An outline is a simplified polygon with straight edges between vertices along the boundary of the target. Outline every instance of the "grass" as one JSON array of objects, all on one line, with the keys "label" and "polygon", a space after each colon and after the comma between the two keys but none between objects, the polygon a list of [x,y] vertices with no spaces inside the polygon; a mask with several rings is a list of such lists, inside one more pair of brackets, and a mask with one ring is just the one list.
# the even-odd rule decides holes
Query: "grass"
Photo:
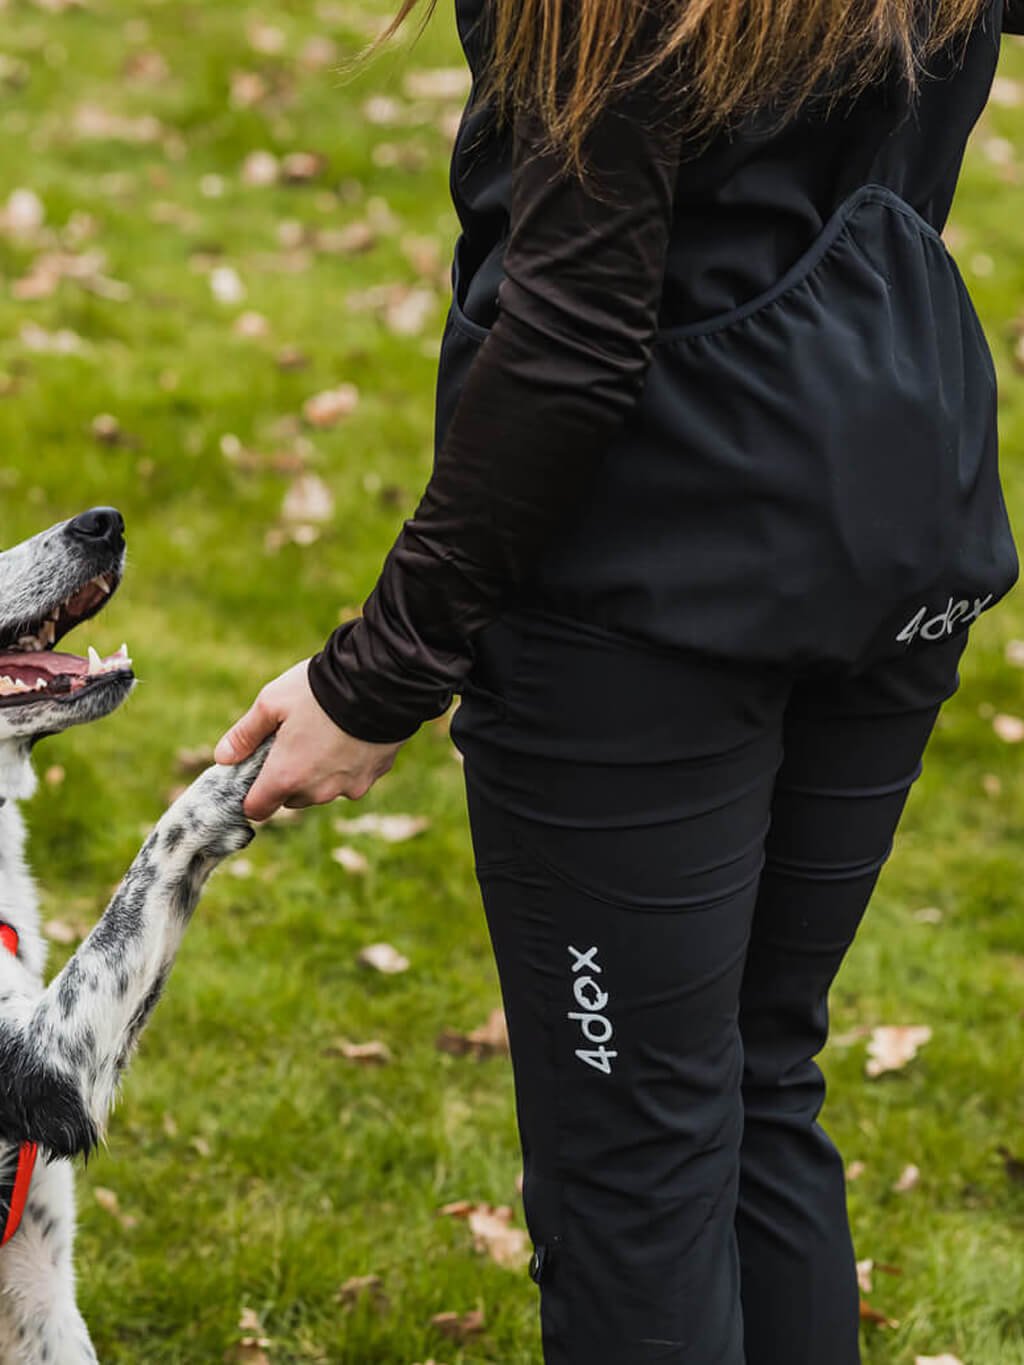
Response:
[{"label": "grass", "polygon": [[[64,768],[30,803],[31,852],[51,918],[90,921],[164,805],[180,747],[213,743],[266,679],[315,649],[338,620],[358,609],[430,475],[433,372],[445,303],[442,278],[456,224],[447,196],[448,101],[407,99],[406,74],[458,63],[450,16],[439,13],[418,47],[394,49],[352,79],[316,62],[310,39],[332,38],[341,61],[355,54],[380,10],[356,2],[115,0],[79,10],[10,0],[4,14],[1,202],[15,187],[34,190],[58,239],[107,254],[102,274],[131,288],[110,298],[68,280],[40,299],[0,294],[0,536],[5,545],[96,502],[119,505],[129,524],[131,570],[117,602],[89,633],[102,652],[128,639],[143,683],[118,717],[42,745],[38,765]],[[104,1363],[216,1362],[236,1346],[243,1309],[259,1315],[273,1362],[523,1364],[539,1360],[535,1286],[472,1251],[466,1226],[435,1211],[460,1197],[517,1205],[518,1155],[509,1064],[448,1057],[433,1045],[442,1027],[473,1028],[499,999],[475,878],[459,767],[444,718],[424,726],[357,809],[320,809],[264,831],[247,853],[249,875],[213,879],[127,1084],[109,1144],[79,1178],[81,1299]],[[900,1266],[900,1276],[877,1274],[870,1300],[899,1326],[864,1326],[866,1365],[910,1365],[916,1355],[956,1354],[968,1365],[1024,1364],[1024,1186],[1009,1178],[997,1147],[1021,1151],[1024,955],[1020,844],[1024,815],[1019,750],[995,736],[992,714],[1023,711],[1020,674],[1003,652],[1024,626],[1017,592],[975,626],[958,696],[945,710],[868,918],[833,990],[833,1027],[928,1022],[935,1036],[904,1073],[866,1080],[863,1043],[826,1048],[827,1125],[848,1159],[865,1163],[849,1194],[859,1257]],[[993,103],[972,140],[953,211],[956,249],[986,325],[1002,379],[1004,476],[1012,517],[1024,527],[1024,383],[1014,374],[1012,324],[1024,292],[1019,165],[999,154],[1024,130],[1024,111]],[[265,547],[290,481],[298,458],[330,487],[337,509],[314,546]],[[358,295],[381,284],[423,285],[412,238],[433,240],[442,265],[427,272],[437,307],[421,334],[396,334]],[[370,861],[366,876],[352,876],[330,858],[339,813],[425,812],[431,828],[406,844],[353,837]],[[246,156],[256,150],[320,153],[324,169],[308,184],[251,187],[240,174]],[[359,386],[359,408],[336,428],[309,430],[296,421],[306,398],[345,381]],[[293,244],[367,218],[384,225],[370,251],[340,255]],[[461,1347],[439,1337],[430,1315],[484,1305],[486,1331]],[[364,1069],[323,1051],[337,1037],[387,1040],[393,1064]],[[372,975],[355,963],[359,947],[389,939],[413,962],[401,976]],[[0,270],[12,285],[40,252],[40,236],[0,234]],[[350,1275],[380,1274],[390,1306],[340,1305],[336,1291]],[[76,355],[33,351],[24,324],[81,338]],[[367,120],[364,101],[385,94],[416,120],[392,127]],[[247,295],[229,306],[213,298],[210,269],[233,266]],[[230,102],[238,71],[260,75],[267,93],[252,108]],[[87,106],[157,126],[132,124],[82,136]],[[232,324],[245,308],[266,315],[269,336],[242,338]],[[1023,49],[1007,40],[1002,75],[1024,80]],[[97,415],[113,415],[123,439],[106,444],[92,432]],[[907,1162],[920,1166],[919,1185],[902,1195],[891,1188]],[[95,1198],[112,1188],[128,1227]],[[287,346],[303,352],[302,369],[277,363]],[[913,917],[925,905],[943,910],[939,924]]]}]

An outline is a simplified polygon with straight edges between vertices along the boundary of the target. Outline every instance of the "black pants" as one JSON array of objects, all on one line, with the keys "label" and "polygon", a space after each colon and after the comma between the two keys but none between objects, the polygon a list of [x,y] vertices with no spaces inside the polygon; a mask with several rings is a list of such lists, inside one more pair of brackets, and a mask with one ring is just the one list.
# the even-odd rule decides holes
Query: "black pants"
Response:
[{"label": "black pants", "polygon": [[827,1039],[827,992],[866,908],[942,702],[955,692],[966,631],[860,673],[744,665],[644,647],[569,621],[521,611],[501,618],[480,635],[477,661],[450,729],[462,755],[475,860],[508,1020],[524,1171],[524,1212],[535,1249],[530,1272],[538,1283],[546,1365],[853,1365],[858,1361],[858,1295],[841,1156],[818,1121],[825,1081],[814,1059]]}]

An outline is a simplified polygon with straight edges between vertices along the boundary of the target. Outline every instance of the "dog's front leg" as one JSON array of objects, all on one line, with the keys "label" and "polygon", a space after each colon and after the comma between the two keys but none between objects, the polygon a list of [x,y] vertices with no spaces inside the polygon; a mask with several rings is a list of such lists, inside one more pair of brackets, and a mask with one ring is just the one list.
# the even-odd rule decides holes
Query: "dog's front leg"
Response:
[{"label": "dog's front leg", "polygon": [[242,811],[242,803],[268,752],[268,740],[248,759],[236,766],[212,767],[201,774],[160,819],[127,872],[100,920],[36,1004],[0,993],[0,1133],[10,1141],[36,1140],[49,1156],[68,1156],[88,1152],[102,1135],[120,1075],[160,994],[206,879],[221,859],[247,845],[254,834]]}]

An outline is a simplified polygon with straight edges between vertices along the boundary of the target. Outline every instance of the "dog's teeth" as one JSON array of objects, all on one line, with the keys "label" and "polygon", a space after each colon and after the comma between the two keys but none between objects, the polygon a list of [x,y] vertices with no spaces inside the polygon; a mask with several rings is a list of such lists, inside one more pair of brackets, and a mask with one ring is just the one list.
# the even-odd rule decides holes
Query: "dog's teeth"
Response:
[{"label": "dog's teeth", "polygon": [[103,663],[98,653],[92,645],[88,645],[88,662],[89,660],[88,674],[91,675],[99,673],[103,671]]},{"label": "dog's teeth", "polygon": [[41,647],[40,643],[36,636],[29,635],[18,638],[17,644],[24,650],[29,651],[38,651]]},{"label": "dog's teeth", "polygon": [[36,681],[35,690],[45,690],[47,686],[47,682],[41,678]]},{"label": "dog's teeth", "polygon": [[117,656],[126,662],[131,663],[131,660],[126,643],[122,642],[117,652]]},{"label": "dog's teeth", "polygon": [[98,575],[92,580],[94,584],[101,588],[105,595],[109,595],[111,591],[111,588],[105,575],[101,574]]}]

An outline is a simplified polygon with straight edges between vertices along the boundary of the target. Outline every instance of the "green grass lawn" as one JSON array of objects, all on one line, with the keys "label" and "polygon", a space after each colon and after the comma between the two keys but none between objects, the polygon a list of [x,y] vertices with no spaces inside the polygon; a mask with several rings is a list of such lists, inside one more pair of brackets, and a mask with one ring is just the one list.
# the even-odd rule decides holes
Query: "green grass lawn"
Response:
[{"label": "green grass lawn", "polygon": [[[459,63],[446,4],[418,46],[398,45],[355,77],[339,74],[385,10],[351,0],[135,0],[73,5],[7,0],[0,49],[3,230],[0,234],[0,542],[7,544],[94,503],[116,503],[127,517],[131,567],[118,601],[77,639],[108,652],[127,639],[142,683],[120,715],[40,746],[38,767],[61,766],[27,807],[46,914],[62,923],[90,923],[175,785],[178,750],[213,743],[266,679],[317,648],[339,619],[358,610],[430,474],[433,379],[455,219],[447,197],[447,156],[459,95],[415,76]],[[100,1152],[79,1179],[81,1300],[104,1362],[302,1361],[527,1365],[540,1359],[534,1285],[474,1250],[465,1222],[436,1212],[457,1198],[512,1205],[522,1227],[510,1065],[439,1052],[438,1032],[478,1026],[500,998],[473,869],[458,756],[447,735],[450,715],[423,727],[367,797],[271,826],[210,885]],[[1024,1364],[1024,1188],[998,1150],[1024,1157],[1024,910],[1020,749],[997,737],[994,714],[1024,714],[1023,677],[1004,652],[1024,626],[1017,593],[980,621],[862,932],[833,990],[833,1029],[928,1023],[934,1036],[903,1072],[867,1079],[864,1040],[826,1048],[827,1124],[848,1160],[864,1166],[849,1188],[858,1255],[900,1270],[876,1274],[869,1301],[897,1326],[864,1325],[868,1365],[953,1353],[969,1365]],[[1003,383],[1004,476],[1012,516],[1024,532],[1024,382],[1014,374],[1015,320],[1024,294],[1020,140],[1024,49],[1007,39],[1001,88],[970,145],[949,234],[985,320]],[[335,500],[312,545],[280,520],[283,500],[299,470],[318,476]],[[335,819],[369,812],[429,815],[429,829],[404,843],[335,832]],[[330,428],[302,421],[306,400],[344,383],[357,386],[357,408]],[[484,1330],[460,1346],[431,1327],[432,1314],[483,1308]],[[330,1054],[336,1039],[386,1041],[394,1060],[372,1068]],[[392,977],[358,965],[360,947],[389,940],[412,964]],[[386,1300],[339,1301],[347,1278],[379,1274]],[[365,853],[369,870],[353,874],[329,856],[343,842]],[[272,1344],[237,1351],[245,1309]],[[914,1189],[892,1190],[908,1163],[921,1171]]]}]

